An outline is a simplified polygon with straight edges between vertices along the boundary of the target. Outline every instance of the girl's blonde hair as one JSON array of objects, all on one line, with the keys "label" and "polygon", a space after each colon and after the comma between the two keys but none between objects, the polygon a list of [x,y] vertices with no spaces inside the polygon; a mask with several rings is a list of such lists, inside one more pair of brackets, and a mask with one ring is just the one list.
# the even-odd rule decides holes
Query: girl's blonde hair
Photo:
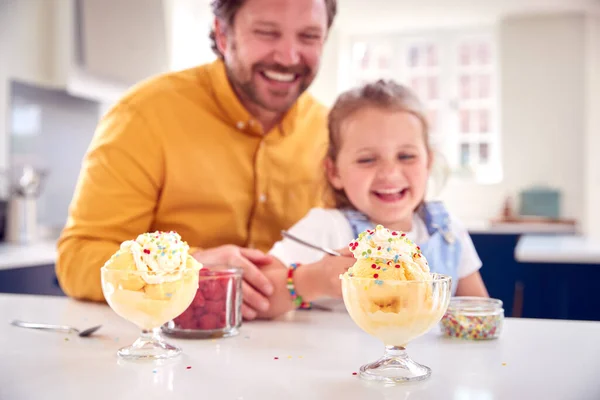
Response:
[{"label": "girl's blonde hair", "polygon": [[[385,110],[410,113],[415,116],[421,121],[426,149],[430,154],[429,135],[429,128],[425,108],[413,91],[407,87],[390,80],[379,80],[347,91],[341,94],[337,99],[329,113],[328,118],[329,145],[326,157],[335,164],[342,142],[341,134],[343,123],[357,112],[371,107]],[[331,198],[326,202],[339,209],[354,208],[343,189],[339,190],[334,188],[327,178],[328,194]]]}]

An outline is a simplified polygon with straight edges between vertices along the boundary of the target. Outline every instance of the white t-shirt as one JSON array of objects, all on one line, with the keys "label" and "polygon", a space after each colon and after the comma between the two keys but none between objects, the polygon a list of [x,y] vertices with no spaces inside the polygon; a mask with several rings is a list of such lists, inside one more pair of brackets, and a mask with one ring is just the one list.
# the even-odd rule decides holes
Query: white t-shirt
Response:
[{"label": "white t-shirt", "polygon": [[[342,212],[336,209],[312,208],[305,217],[289,229],[290,233],[300,238],[317,245],[335,250],[346,248],[354,238],[353,230],[349,222]],[[309,248],[290,239],[284,238],[273,246],[269,253],[280,260],[286,265],[293,263],[307,264],[317,262],[325,255],[320,251]],[[459,278],[465,277],[479,270],[482,265],[468,232],[462,223],[450,214],[450,221],[453,232],[461,245],[461,256],[458,271]],[[425,223],[416,212],[413,216],[412,230],[406,236],[417,244],[427,242],[430,236],[427,230]]]}]

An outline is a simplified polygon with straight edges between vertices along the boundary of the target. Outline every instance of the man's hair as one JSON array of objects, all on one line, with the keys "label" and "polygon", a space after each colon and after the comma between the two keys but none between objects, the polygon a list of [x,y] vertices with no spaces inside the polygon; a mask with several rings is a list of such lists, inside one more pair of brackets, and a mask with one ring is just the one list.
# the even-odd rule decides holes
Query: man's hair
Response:
[{"label": "man's hair", "polygon": [[[211,6],[214,17],[223,21],[229,26],[233,25],[235,17],[238,11],[242,6],[246,0],[211,0]],[[326,6],[328,19],[327,24],[328,30],[331,26],[337,13],[337,0],[324,0]],[[216,35],[214,25],[211,29],[210,34],[211,48],[219,58],[223,58],[223,55],[218,48],[216,41]]]}]

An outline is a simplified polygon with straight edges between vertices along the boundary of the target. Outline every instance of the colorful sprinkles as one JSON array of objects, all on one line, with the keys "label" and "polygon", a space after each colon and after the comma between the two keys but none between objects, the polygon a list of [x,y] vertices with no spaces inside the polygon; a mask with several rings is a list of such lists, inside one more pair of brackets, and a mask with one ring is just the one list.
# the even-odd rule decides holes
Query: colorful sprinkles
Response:
[{"label": "colorful sprinkles", "polygon": [[168,232],[156,231],[156,232],[140,234],[135,240],[129,240],[122,243],[119,252],[115,253],[107,263],[109,263],[123,251],[131,251],[134,255],[137,269],[141,271],[150,272],[160,274],[167,274],[176,272],[185,267],[189,248],[188,244],[182,240],[180,235],[173,231]]},{"label": "colorful sprinkles", "polygon": [[[397,231],[391,231],[378,224],[374,230],[369,229],[359,234],[357,239],[352,241],[349,245],[349,248],[356,258],[376,258],[393,260],[397,263],[399,254],[410,254],[412,258],[420,258],[421,249],[405,236],[407,234]],[[374,263],[371,268],[378,268]]]},{"label": "colorful sprinkles", "polygon": [[441,328],[444,335],[450,337],[471,340],[480,340],[493,339],[499,336],[502,327],[503,319],[503,314],[498,313],[489,315],[475,316],[455,314],[449,311],[444,316],[441,321]]},{"label": "colorful sprinkles", "polygon": [[368,229],[358,234],[357,238],[349,243],[349,248],[358,261],[344,274],[349,277],[372,278],[375,284],[381,286],[388,280],[407,279],[430,279],[430,270],[426,259],[422,254],[421,249],[401,231],[393,231],[378,224],[374,229]]}]

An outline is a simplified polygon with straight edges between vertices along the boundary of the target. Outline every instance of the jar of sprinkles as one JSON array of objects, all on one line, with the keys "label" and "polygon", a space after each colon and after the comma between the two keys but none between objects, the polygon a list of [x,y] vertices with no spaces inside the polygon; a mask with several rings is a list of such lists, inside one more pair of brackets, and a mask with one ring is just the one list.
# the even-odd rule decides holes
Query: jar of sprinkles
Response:
[{"label": "jar of sprinkles", "polygon": [[474,340],[485,340],[497,338],[500,334],[502,329],[504,317],[504,311],[502,301],[498,299],[461,296],[463,297],[453,297],[450,301],[448,308],[440,323],[441,329],[444,336],[463,339]]}]

